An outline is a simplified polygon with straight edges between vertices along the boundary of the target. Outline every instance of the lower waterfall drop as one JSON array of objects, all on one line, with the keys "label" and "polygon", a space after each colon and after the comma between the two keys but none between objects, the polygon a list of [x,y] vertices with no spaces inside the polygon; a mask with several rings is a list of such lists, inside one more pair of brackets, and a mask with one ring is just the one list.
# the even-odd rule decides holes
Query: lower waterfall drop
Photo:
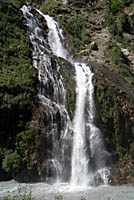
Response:
[{"label": "lower waterfall drop", "polygon": [[72,163],[72,167],[71,184],[75,185],[86,186],[91,185],[106,184],[108,183],[107,176],[110,173],[106,167],[106,161],[108,154],[104,147],[103,141],[102,134],[99,129],[95,126],[94,122],[95,114],[95,108],[93,96],[94,92],[94,88],[92,82],[93,73],[91,72],[89,67],[84,63],[75,63],[76,75],[76,80],[77,84],[76,91],[77,98],[76,99],[76,107],[74,121],[74,140],[73,144]]},{"label": "lower waterfall drop", "polygon": [[[85,116],[87,88],[89,86],[85,75],[86,71],[85,72],[86,68],[85,64],[83,64],[77,63],[76,65],[75,63],[76,73],[76,80],[77,84],[76,89],[76,107],[74,121],[74,133],[73,144],[72,163],[72,170],[71,183],[77,185],[88,185],[89,179],[89,154],[88,156],[89,150],[89,145],[86,136],[86,121]],[[88,77],[89,79],[89,75],[87,73]]]},{"label": "lower waterfall drop", "polygon": [[[103,184],[107,184],[109,171],[107,167],[107,160],[109,155],[104,146],[102,134],[100,130],[96,127],[94,122],[95,118],[95,105],[93,96],[94,94],[94,89],[92,81],[93,74],[90,70],[89,66],[84,63],[77,62],[73,60],[65,46],[64,38],[62,34],[62,31],[59,27],[57,22],[55,22],[53,18],[49,16],[44,14],[36,8],[35,11],[45,19],[48,27],[49,31],[47,35],[47,40],[44,40],[40,34],[34,39],[36,32],[30,35],[31,39],[31,43],[33,43],[34,49],[34,54],[40,53],[44,57],[46,56],[43,51],[48,52],[47,58],[51,51],[55,56],[63,58],[70,62],[75,68],[76,74],[76,107],[75,114],[73,122],[73,131],[74,135],[73,140],[73,148],[71,161],[71,165],[70,184],[73,185],[85,186]],[[30,28],[32,32],[31,20],[36,28],[39,24],[38,20],[31,14],[29,9],[25,6],[22,10],[26,19],[28,15],[30,22]],[[56,170],[58,174],[58,180],[62,180],[59,175],[63,173],[62,171],[64,167],[56,163],[60,160],[61,156],[58,157],[55,163],[55,158],[52,158],[53,164],[54,165],[56,164],[55,170]],[[54,101],[55,106],[59,108],[59,112],[63,109],[65,113],[65,103],[63,102],[59,103],[56,97],[55,103]],[[47,76],[51,78],[51,73],[53,73],[49,65],[46,72]],[[43,33],[43,29],[39,26],[37,31],[41,30]],[[45,69],[47,64],[45,58],[45,63],[43,64]],[[37,66],[36,60],[34,60],[34,67]],[[63,117],[67,118],[66,121],[68,121],[67,114]],[[38,38],[39,46],[36,42]],[[58,83],[60,85],[57,79],[55,85]],[[60,95],[65,95],[61,91]],[[46,98],[49,101],[47,97],[43,97],[45,101]],[[57,157],[54,152],[53,157]],[[68,128],[68,124],[67,122],[65,124]],[[67,128],[63,129],[67,132]],[[38,67],[40,73],[40,69],[38,65]],[[55,96],[60,96],[58,95],[55,94]],[[48,80],[46,78],[44,81]],[[34,21],[37,20],[37,23]],[[57,150],[60,152],[60,149]]]}]

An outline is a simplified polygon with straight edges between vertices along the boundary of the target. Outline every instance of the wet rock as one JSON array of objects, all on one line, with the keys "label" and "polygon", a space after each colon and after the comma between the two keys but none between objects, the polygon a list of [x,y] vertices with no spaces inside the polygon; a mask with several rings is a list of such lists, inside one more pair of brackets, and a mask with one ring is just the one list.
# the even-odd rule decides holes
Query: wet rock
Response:
[{"label": "wet rock", "polygon": [[117,185],[130,184],[134,184],[134,164],[133,160],[130,159],[132,158],[126,157],[123,158],[117,162],[115,166],[112,169],[111,167],[109,178],[109,184],[112,185]]},{"label": "wet rock", "polygon": [[8,181],[12,179],[12,178],[11,174],[8,174],[1,169],[0,172],[0,181]]},{"label": "wet rock", "polygon": [[134,186],[134,177],[130,177],[129,176],[128,181],[129,184],[133,184]]},{"label": "wet rock", "polygon": [[120,175],[118,170],[114,168],[113,167],[110,171],[110,174],[108,178],[109,178],[109,184],[114,186],[115,185],[120,185]]},{"label": "wet rock", "polygon": [[30,171],[28,172],[29,171],[24,171],[14,177],[14,178],[17,182],[24,183],[36,182],[40,181],[40,178],[37,171],[35,170]]},{"label": "wet rock", "polygon": [[134,160],[134,141],[132,144],[131,142],[130,149],[130,155],[132,160]]}]

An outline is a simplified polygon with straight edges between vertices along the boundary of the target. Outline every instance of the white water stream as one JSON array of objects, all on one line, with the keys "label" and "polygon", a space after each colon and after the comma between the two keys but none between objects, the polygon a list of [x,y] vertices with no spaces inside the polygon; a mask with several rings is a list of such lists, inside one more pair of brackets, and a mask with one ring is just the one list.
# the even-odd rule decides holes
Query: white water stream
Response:
[{"label": "white water stream", "polygon": [[[51,48],[53,48],[53,41],[56,41],[56,45],[60,44],[59,37],[58,39],[56,28],[51,32],[51,28],[48,35],[44,32],[43,27],[37,17],[32,14],[30,6],[26,6],[24,5],[21,9],[23,13],[24,18],[26,19],[26,23],[28,30],[31,46],[32,44],[32,54],[33,66],[37,69],[38,73],[38,78],[39,82],[38,87],[38,96],[39,100],[47,112],[50,116],[49,127],[47,128],[49,131],[44,133],[52,137],[52,149],[48,149],[49,154],[44,162],[47,167],[45,168],[46,174],[46,181],[51,182],[57,182],[62,181],[69,178],[69,165],[64,158],[68,159],[68,155],[65,155],[66,149],[69,149],[71,144],[71,136],[67,133],[71,128],[71,122],[67,111],[65,105],[66,92],[62,81],[63,77],[60,73],[60,67],[58,64],[49,54],[53,54]],[[53,24],[50,19],[51,19],[47,14],[46,18],[49,24],[53,27]],[[54,36],[57,36],[57,40],[55,40]],[[61,54],[60,49],[59,47],[59,54]],[[52,38],[52,42],[50,42],[50,38]],[[41,11],[36,10],[37,13]]]},{"label": "white water stream", "polygon": [[108,169],[106,167],[106,160],[109,156],[104,147],[102,135],[99,129],[95,126],[94,122],[95,114],[95,108],[94,101],[93,97],[94,89],[92,82],[93,73],[91,72],[89,67],[84,63],[79,63],[72,59],[72,58],[69,54],[68,50],[65,48],[64,39],[62,32],[57,23],[53,19],[53,18],[47,15],[44,15],[41,11],[37,10],[38,13],[45,18],[48,28],[49,28],[48,39],[50,47],[54,55],[58,57],[62,57],[70,62],[75,66],[76,74],[76,107],[73,125],[74,138],[73,139],[72,165],[71,172],[71,177],[70,184],[75,185],[86,186],[99,184],[100,181],[102,185],[108,183],[107,177],[109,173]]},{"label": "white water stream", "polygon": [[22,194],[27,194],[27,195],[31,193],[33,197],[37,200],[82,200],[130,200],[134,200],[134,187],[132,186],[107,186],[91,187],[87,188],[77,187],[73,187],[68,184],[61,183],[59,184],[50,185],[45,183],[27,184],[21,184],[17,183],[14,181],[10,181],[8,182],[0,182],[0,200],[3,200],[4,195],[5,196],[14,196],[18,195],[18,191]]}]

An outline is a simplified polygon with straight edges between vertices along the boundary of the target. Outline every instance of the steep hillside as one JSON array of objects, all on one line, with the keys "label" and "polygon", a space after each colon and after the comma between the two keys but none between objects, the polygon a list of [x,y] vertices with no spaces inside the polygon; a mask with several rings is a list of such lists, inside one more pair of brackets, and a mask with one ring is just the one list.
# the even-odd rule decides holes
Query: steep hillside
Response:
[{"label": "steep hillside", "polygon": [[[23,130],[28,129],[28,123],[31,119],[31,113],[33,106],[33,100],[36,93],[36,75],[33,69],[30,57],[31,57],[28,37],[25,34],[25,29],[22,20],[21,14],[19,10],[23,2],[21,1],[2,1],[0,4],[0,66],[0,163],[6,154],[7,155],[15,150],[16,135]],[[17,159],[20,160],[20,158],[17,154],[13,154],[13,159]],[[0,180],[3,176],[3,171],[0,178]],[[7,169],[8,173],[10,170]]]}]

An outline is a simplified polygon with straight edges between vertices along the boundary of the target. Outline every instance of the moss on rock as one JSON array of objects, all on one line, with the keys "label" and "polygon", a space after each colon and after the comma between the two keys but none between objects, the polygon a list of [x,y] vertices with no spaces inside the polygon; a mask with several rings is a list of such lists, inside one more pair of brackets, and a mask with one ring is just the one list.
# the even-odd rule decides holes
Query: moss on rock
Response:
[{"label": "moss on rock", "polygon": [[76,85],[75,80],[75,73],[74,66],[70,63],[62,59],[58,59],[59,63],[61,66],[60,70],[63,77],[63,83],[66,89],[66,106],[70,116],[71,120],[72,120],[74,116],[75,106],[76,97],[75,90]]},{"label": "moss on rock", "polygon": [[129,152],[130,146],[130,144],[134,139],[132,132],[132,125],[134,122],[134,120],[132,116],[134,112],[134,108],[132,105],[130,109],[130,107],[132,99],[131,93],[133,89],[125,80],[120,77],[120,75],[115,73],[104,66],[101,66],[97,65],[95,69],[93,66],[92,70],[96,72],[94,77],[95,93],[95,98],[97,110],[96,118],[96,122],[97,126],[101,129],[105,136],[105,141],[107,146],[109,150],[117,152],[117,153],[120,158],[124,156],[125,154]]}]

